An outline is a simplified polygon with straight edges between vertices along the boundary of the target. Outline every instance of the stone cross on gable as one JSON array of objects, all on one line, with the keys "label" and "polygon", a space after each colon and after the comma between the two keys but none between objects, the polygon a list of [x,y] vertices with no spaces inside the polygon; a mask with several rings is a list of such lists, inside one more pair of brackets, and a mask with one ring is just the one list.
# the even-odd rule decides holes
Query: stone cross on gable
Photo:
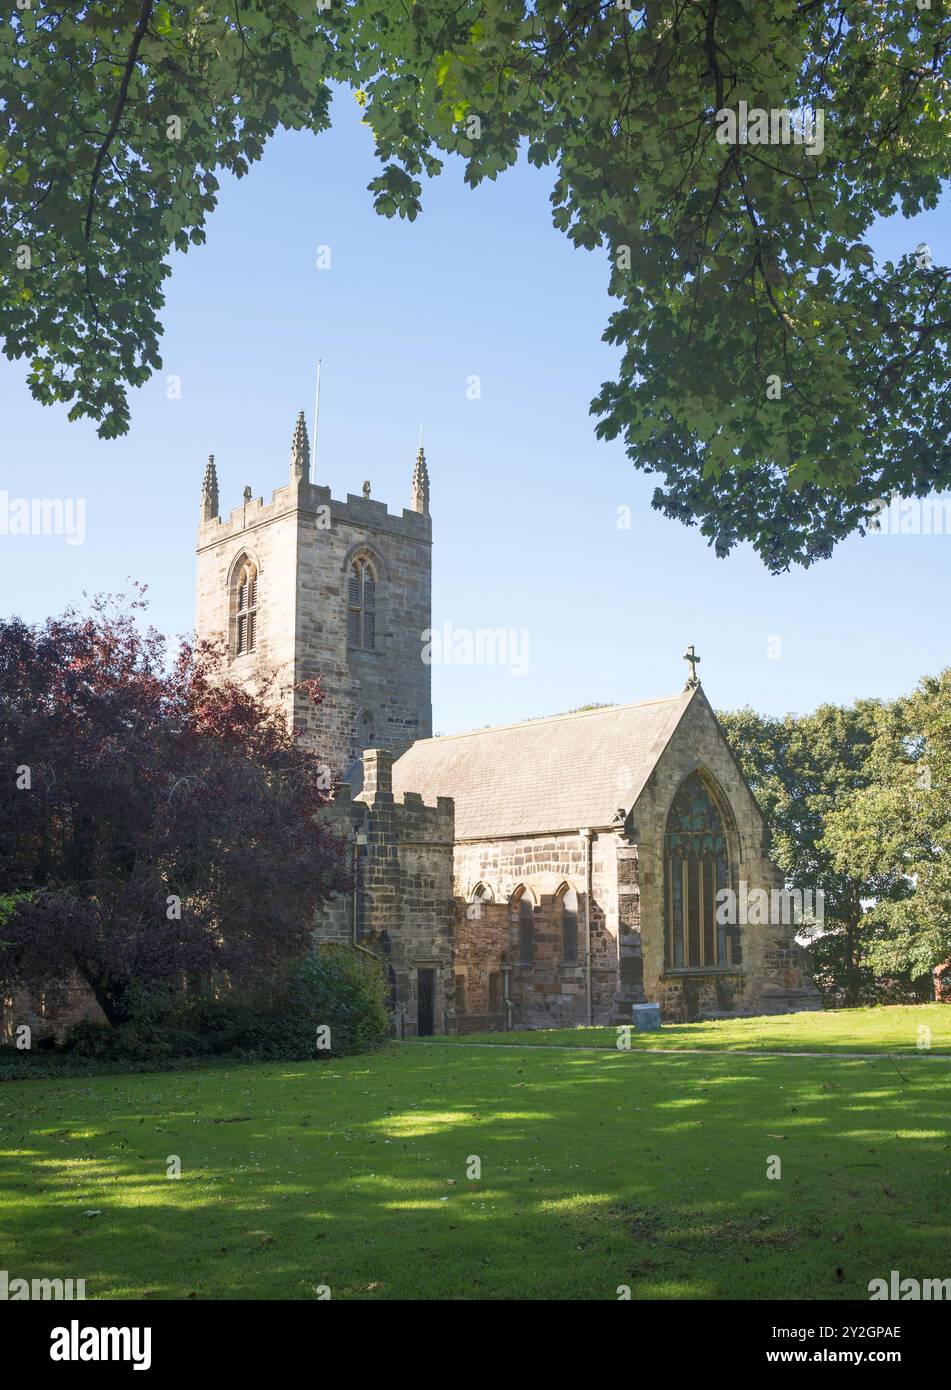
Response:
[{"label": "stone cross on gable", "polygon": [[686,685],[687,689],[696,688],[700,683],[696,673],[696,667],[701,659],[695,652],[694,646],[692,643],[683,655],[683,659],[689,663],[691,667],[691,673]]}]

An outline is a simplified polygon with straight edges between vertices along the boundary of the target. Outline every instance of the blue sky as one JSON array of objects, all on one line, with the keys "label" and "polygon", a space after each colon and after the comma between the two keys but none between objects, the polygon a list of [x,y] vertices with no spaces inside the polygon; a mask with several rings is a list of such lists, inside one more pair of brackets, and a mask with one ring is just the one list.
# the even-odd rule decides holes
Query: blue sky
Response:
[{"label": "blue sky", "polygon": [[[127,575],[150,585],[152,621],[165,632],[188,633],[194,621],[194,539],[206,454],[216,454],[223,512],[239,502],[245,484],[264,497],[284,482],[295,412],[313,413],[315,358],[324,360],[317,475],[338,496],[360,491],[364,478],[392,510],[407,505],[420,419],[432,481],[435,626],[528,630],[528,670],[516,675],[504,665],[433,667],[434,727],[442,733],[550,713],[595,701],[625,702],[671,693],[684,683],[684,647],[696,643],[704,687],[716,707],[805,712],[821,702],[900,694],[950,662],[951,535],[856,538],[810,570],[772,578],[748,547],[718,561],[700,535],[651,511],[652,478],[634,472],[621,445],[597,442],[588,402],[613,374],[618,353],[600,340],[610,310],[603,253],[577,252],[549,223],[550,172],[522,166],[476,192],[465,187],[456,163],[426,189],[424,214],[412,225],[376,216],[366,186],[376,171],[371,141],[351,96],[335,98],[335,130],[321,137],[282,133],[246,179],[226,182],[204,246],[176,260],[164,311],[163,370],[132,397],[132,430],[122,441],[100,442],[89,423],[69,424],[61,408],[43,409],[28,396],[23,363],[0,362],[0,488],[15,496],[85,498],[86,542],[68,547],[60,537],[0,537],[4,611],[36,621],[95,591],[122,591]],[[895,256],[925,240],[938,263],[949,264],[950,206],[908,224],[894,218],[874,238],[877,252]],[[317,247],[330,247],[331,270],[316,269]],[[467,399],[467,378],[481,378],[481,400]],[[168,399],[167,378],[181,379],[181,399]],[[616,526],[621,506],[631,507],[631,529]]]}]

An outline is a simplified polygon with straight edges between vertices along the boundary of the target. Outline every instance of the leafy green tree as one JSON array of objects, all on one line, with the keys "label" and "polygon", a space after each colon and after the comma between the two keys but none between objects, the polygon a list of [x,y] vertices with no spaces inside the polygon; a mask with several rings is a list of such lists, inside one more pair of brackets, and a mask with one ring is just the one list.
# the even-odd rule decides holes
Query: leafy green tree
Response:
[{"label": "leafy green tree", "polygon": [[[836,819],[857,793],[874,792],[895,768],[908,765],[907,733],[902,706],[866,699],[850,707],[824,705],[808,716],[763,717],[748,709],[719,716],[743,770],[758,799],[771,829],[771,855],[786,875],[788,887],[824,895],[824,934],[817,934],[813,945],[817,979],[827,996],[853,1006],[874,991],[875,962],[868,954],[874,924],[863,906],[870,900],[903,902],[909,895],[908,879],[893,865],[851,852]],[[913,962],[895,957],[892,968],[900,975],[920,974]]]},{"label": "leafy green tree", "polygon": [[701,530],[720,555],[748,539],[773,571],[824,557],[894,492],[922,496],[951,482],[951,402],[944,382],[951,329],[951,275],[922,247],[877,267],[865,237],[877,216],[935,207],[951,152],[950,11],[887,0],[490,0],[329,0],[315,7],[274,0],[194,4],[123,0],[110,6],[34,5],[0,15],[0,327],[8,356],[26,359],[35,397],[99,421],[104,438],[128,429],[127,391],[159,367],[160,319],[169,253],[202,243],[222,169],[243,176],[278,127],[319,131],[327,127],[330,84],[352,88],[372,129],[382,169],[370,186],[381,214],[417,216],[423,177],[438,174],[448,153],[462,156],[469,185],[495,178],[525,150],[533,165],[554,165],[553,219],[578,247],[601,248],[609,257],[609,291],[619,302],[604,336],[621,349],[618,380],[604,384],[592,406],[602,437],[623,437],[635,467],[660,475],[653,506]]},{"label": "leafy green tree", "polygon": [[908,731],[903,744],[904,756],[879,758],[882,778],[856,791],[827,819],[823,845],[837,871],[849,870],[872,882],[891,885],[892,891],[879,894],[862,922],[869,965],[878,974],[901,974],[924,977],[951,959],[951,668],[938,677],[925,679],[913,696],[901,705]]},{"label": "leafy green tree", "polygon": [[[86,981],[111,1025],[121,1025],[142,1014],[143,996],[178,993],[184,980],[227,979],[238,989],[269,986],[310,949],[314,910],[352,885],[344,843],[321,814],[328,800],[320,759],[288,728],[279,708],[280,682],[262,671],[256,690],[230,680],[220,649],[207,643],[170,653],[160,633],[140,628],[141,595],[124,603],[95,599],[87,616],[73,611],[31,627],[16,618],[0,620],[0,764],[9,771],[0,781],[0,987],[43,990],[77,974]],[[323,698],[317,681],[304,686],[316,704]]]}]

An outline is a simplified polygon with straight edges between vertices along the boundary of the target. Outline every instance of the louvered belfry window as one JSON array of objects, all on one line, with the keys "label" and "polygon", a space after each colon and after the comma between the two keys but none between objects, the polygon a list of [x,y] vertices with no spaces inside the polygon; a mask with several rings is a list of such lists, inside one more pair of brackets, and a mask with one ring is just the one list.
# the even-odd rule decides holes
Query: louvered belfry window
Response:
[{"label": "louvered belfry window", "polygon": [[667,821],[664,845],[665,927],[665,966],[669,969],[697,969],[739,965],[740,957],[738,928],[716,922],[717,892],[729,886],[729,868],[726,837],[720,813],[701,777],[696,772],[686,779],[675,796]]},{"label": "louvered belfry window", "polygon": [[248,563],[243,566],[239,576],[237,593],[236,640],[235,646],[236,654],[240,655],[254,652],[256,648],[257,622],[257,570],[253,564]]},{"label": "louvered belfry window", "polygon": [[357,558],[351,566],[348,581],[348,644],[352,649],[375,650],[375,602],[376,580],[372,566],[366,559]]}]

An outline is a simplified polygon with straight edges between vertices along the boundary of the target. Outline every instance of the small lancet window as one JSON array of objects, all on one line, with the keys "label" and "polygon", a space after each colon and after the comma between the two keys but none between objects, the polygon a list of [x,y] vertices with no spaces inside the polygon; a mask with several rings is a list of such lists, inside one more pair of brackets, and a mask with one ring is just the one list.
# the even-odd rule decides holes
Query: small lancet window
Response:
[{"label": "small lancet window", "polygon": [[352,563],[348,578],[348,646],[356,649],[375,650],[376,580],[374,569],[367,559],[360,557]]},{"label": "small lancet window", "polygon": [[576,891],[566,883],[558,891],[556,898],[560,920],[562,940],[562,958],[565,963],[574,964],[578,959],[578,905]]},{"label": "small lancet window", "polygon": [[530,965],[534,963],[534,905],[530,892],[523,886],[519,886],[513,895],[510,904],[511,920],[518,928],[519,961],[521,965]]},{"label": "small lancet window", "polygon": [[236,635],[235,647],[236,655],[252,653],[256,650],[257,624],[257,568],[252,562],[246,562],[242,567],[238,577],[237,590]]}]

